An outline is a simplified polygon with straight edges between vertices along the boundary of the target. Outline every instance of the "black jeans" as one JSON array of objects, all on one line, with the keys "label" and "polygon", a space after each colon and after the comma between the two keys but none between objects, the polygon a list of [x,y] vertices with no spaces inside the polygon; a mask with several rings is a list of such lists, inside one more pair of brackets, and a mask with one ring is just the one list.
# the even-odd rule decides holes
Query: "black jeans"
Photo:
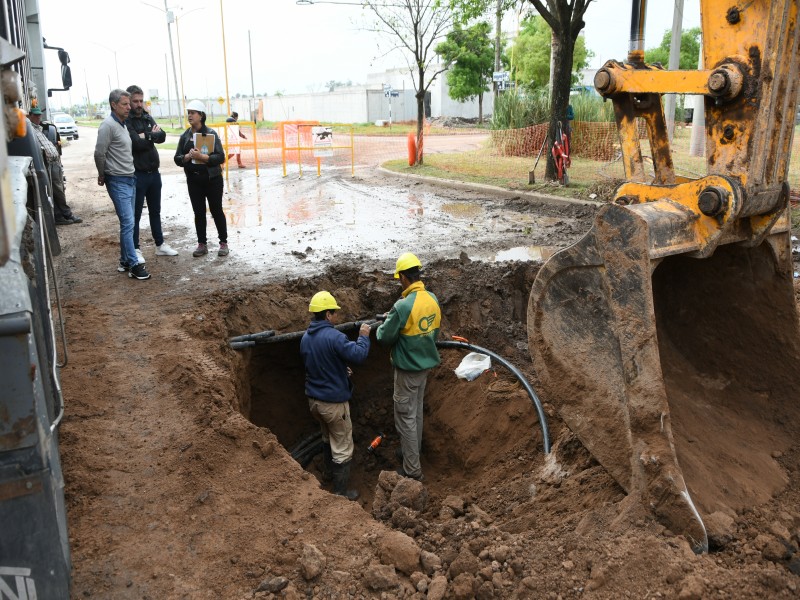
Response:
[{"label": "black jeans", "polygon": [[187,186],[194,214],[198,243],[207,244],[206,227],[206,199],[216,227],[220,243],[227,243],[227,228],[225,216],[222,207],[222,200],[224,184],[222,176],[217,176],[209,179],[207,173],[187,173]]},{"label": "black jeans", "polygon": [[146,198],[151,233],[156,245],[159,246],[163,244],[163,236],[160,218],[161,198],[162,183],[159,171],[149,173],[141,171],[136,171],[136,188],[133,239],[135,248],[139,248],[139,223]]}]

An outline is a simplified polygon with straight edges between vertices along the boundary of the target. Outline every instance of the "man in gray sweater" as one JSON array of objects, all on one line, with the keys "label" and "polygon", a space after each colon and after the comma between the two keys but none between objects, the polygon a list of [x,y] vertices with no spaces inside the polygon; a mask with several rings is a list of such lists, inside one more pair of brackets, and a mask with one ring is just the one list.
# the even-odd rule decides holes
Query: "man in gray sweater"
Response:
[{"label": "man in gray sweater", "polygon": [[118,271],[123,272],[128,271],[129,277],[141,280],[149,279],[150,275],[143,264],[138,261],[133,240],[136,182],[131,139],[125,123],[130,111],[130,94],[126,91],[117,88],[108,95],[112,113],[100,124],[94,156],[98,174],[98,185],[105,185],[114,205],[120,224],[120,259]]}]

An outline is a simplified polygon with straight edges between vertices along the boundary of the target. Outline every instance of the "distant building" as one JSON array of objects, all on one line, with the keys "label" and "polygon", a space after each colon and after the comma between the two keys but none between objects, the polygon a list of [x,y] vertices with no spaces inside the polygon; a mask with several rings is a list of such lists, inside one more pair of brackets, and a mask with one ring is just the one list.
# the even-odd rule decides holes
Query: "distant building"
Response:
[{"label": "distant building", "polygon": [[[416,96],[411,77],[407,69],[398,68],[368,75],[366,84],[354,86],[337,88],[331,91],[263,97],[264,120],[272,121],[301,120],[316,120],[325,122],[358,123],[385,121],[413,121],[417,118]],[[425,101],[425,114],[427,118],[448,117],[478,118],[478,99],[461,103],[449,98],[445,73],[440,73],[430,88]],[[250,98],[231,99],[232,109],[239,111],[240,120],[250,120]],[[483,114],[484,118],[491,114],[493,107],[493,92],[487,92],[484,96]],[[391,90],[388,94],[383,85],[391,86]]]},{"label": "distant building", "polygon": [[[415,121],[417,117],[416,97],[411,76],[407,68],[398,68],[368,75],[366,84],[336,88],[332,91],[277,95],[256,98],[254,103],[250,97],[231,98],[231,109],[238,112],[240,121],[252,121],[251,107],[263,107],[263,120],[274,121],[314,120],[324,122],[349,123],[373,123],[377,121]],[[425,118],[449,117],[478,118],[478,98],[462,103],[449,98],[445,72],[439,74],[429,90],[425,100]],[[182,109],[173,99],[168,109],[166,101],[161,99],[151,107],[152,114],[157,117],[180,114]],[[226,116],[226,105],[220,105],[214,100],[208,100],[209,118],[212,122]],[[483,95],[483,117],[491,116],[493,108],[493,94],[490,90]],[[385,85],[391,86],[388,96]]]}]

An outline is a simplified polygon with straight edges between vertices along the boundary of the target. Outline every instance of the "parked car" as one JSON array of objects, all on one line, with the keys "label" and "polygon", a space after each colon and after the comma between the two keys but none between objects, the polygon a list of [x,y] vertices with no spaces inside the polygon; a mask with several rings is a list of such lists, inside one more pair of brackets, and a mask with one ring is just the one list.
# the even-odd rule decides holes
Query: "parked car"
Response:
[{"label": "parked car", "polygon": [[70,139],[78,139],[79,135],[76,123],[70,115],[61,113],[53,115],[53,122],[56,126],[58,132],[62,138]]}]

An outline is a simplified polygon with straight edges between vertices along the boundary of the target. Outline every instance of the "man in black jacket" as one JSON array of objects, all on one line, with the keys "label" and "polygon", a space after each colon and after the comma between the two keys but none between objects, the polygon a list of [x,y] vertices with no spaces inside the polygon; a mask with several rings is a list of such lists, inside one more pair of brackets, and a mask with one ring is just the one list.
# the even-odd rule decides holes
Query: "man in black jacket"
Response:
[{"label": "man in black jacket", "polygon": [[139,247],[139,223],[146,198],[151,232],[156,245],[156,256],[176,256],[177,252],[164,242],[160,218],[162,182],[159,171],[160,162],[158,151],[155,145],[165,142],[166,134],[144,109],[143,91],[140,87],[133,85],[126,88],[131,96],[131,110],[126,124],[131,136],[136,182],[136,190],[133,239],[137,257],[140,263],[146,262]]}]

